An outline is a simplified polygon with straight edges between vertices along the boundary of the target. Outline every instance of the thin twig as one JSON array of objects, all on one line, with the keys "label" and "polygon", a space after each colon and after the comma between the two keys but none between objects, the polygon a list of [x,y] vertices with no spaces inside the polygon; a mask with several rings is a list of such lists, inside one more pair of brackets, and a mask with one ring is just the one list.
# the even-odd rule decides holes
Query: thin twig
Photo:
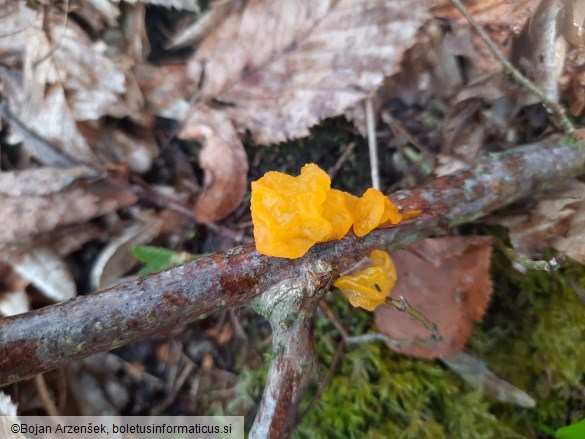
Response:
[{"label": "thin twig", "polygon": [[379,190],[381,189],[379,170],[378,150],[375,126],[375,116],[374,111],[373,98],[366,98],[365,107],[367,126],[368,144],[369,148],[371,172],[372,183],[372,187]]},{"label": "thin twig", "polygon": [[498,238],[494,238],[494,242],[497,248],[512,262],[514,262],[527,269],[531,270],[544,271],[549,273],[559,269],[564,258],[561,254],[554,257],[548,261],[542,260],[533,260],[524,255],[517,253],[514,249],[509,247]]},{"label": "thin twig", "polygon": [[440,341],[442,338],[439,332],[437,325],[430,320],[419,311],[412,307],[404,297],[402,295],[399,300],[391,298],[387,299],[386,303],[393,306],[400,311],[405,312],[414,318],[418,321],[430,331],[434,340]]},{"label": "thin twig", "polygon": [[39,374],[34,378],[35,384],[37,388],[39,396],[46,411],[49,416],[56,417],[60,416],[59,411],[52,398],[50,394],[43,374]]},{"label": "thin twig", "polygon": [[343,342],[348,346],[359,344],[369,343],[381,341],[393,346],[398,347],[414,345],[423,345],[427,346],[436,344],[436,340],[425,340],[417,337],[410,339],[395,339],[390,337],[385,334],[373,332],[355,336],[350,336],[346,329],[341,324],[338,320],[329,306],[322,300],[319,307],[325,314],[341,335]]},{"label": "thin twig", "polygon": [[382,114],[382,120],[387,123],[390,127],[395,133],[397,132],[406,138],[407,141],[418,149],[426,158],[430,160],[434,160],[434,154],[422,143],[417,140],[408,130],[402,123],[401,121],[393,117],[389,111],[383,111]]},{"label": "thin twig", "polygon": [[514,79],[526,88],[544,104],[548,109],[556,114],[565,133],[572,134],[575,130],[574,126],[567,116],[566,111],[563,107],[546,96],[539,88],[508,61],[491,39],[487,33],[475,20],[467,10],[460,0],[451,0],[454,5],[466,19],[474,30],[478,33],[480,37],[486,44],[492,53],[503,66],[505,73],[513,75]]},{"label": "thin twig", "polygon": [[327,173],[332,181],[336,174],[346,161],[353,152],[356,146],[356,142],[350,142],[347,146],[334,165],[329,169]]}]

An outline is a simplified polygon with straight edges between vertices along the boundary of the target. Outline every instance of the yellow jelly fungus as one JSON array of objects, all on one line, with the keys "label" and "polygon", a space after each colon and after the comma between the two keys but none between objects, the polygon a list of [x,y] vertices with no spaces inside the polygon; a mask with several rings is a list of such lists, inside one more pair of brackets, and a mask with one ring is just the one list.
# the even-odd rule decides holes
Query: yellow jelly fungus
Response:
[{"label": "yellow jelly fungus", "polygon": [[298,258],[305,254],[315,243],[323,240],[332,233],[332,227],[329,221],[322,216],[327,194],[330,190],[330,177],[315,164],[307,164],[302,168],[301,173],[297,178],[277,172],[269,172],[252,184],[251,211],[257,250],[261,253],[270,256],[290,258]]},{"label": "yellow jelly fungus", "polygon": [[399,212],[397,207],[379,190],[369,187],[358,201],[354,213],[354,224],[353,228],[354,232],[357,236],[362,237],[384,223],[397,224],[402,220],[402,216]]},{"label": "yellow jelly fungus", "polygon": [[359,198],[345,192],[330,188],[330,177],[315,164],[308,164],[303,167],[299,176],[295,177],[273,171],[267,173],[257,181],[252,183],[251,211],[257,250],[261,253],[270,256],[293,258],[302,257],[315,243],[343,238],[352,226],[355,234],[361,238],[377,227],[397,224],[404,219],[419,215],[420,211],[409,211],[401,214],[396,206],[382,193],[378,190],[370,188]]},{"label": "yellow jelly fungus", "polygon": [[331,233],[324,238],[323,241],[338,239],[340,239],[348,233],[353,223],[353,215],[354,205],[358,198],[348,193],[334,189],[331,189],[327,194],[324,206],[323,217],[328,221],[329,221],[332,227]]},{"label": "yellow jelly fungus", "polygon": [[379,250],[373,250],[369,256],[372,266],[363,269],[351,275],[338,277],[334,284],[348,299],[354,307],[361,307],[369,311],[373,311],[376,307],[385,302],[391,291],[397,279],[396,271],[390,256],[387,252]]}]

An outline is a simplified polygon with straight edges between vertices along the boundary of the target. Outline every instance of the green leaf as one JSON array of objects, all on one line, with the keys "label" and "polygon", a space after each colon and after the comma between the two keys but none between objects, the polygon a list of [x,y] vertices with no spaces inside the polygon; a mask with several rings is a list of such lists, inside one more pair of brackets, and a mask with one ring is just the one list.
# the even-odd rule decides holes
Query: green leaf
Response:
[{"label": "green leaf", "polygon": [[197,258],[196,256],[186,253],[178,253],[162,247],[150,246],[134,246],[131,251],[133,256],[140,261],[146,264],[138,273],[139,276],[143,276],[164,270],[173,266],[179,265]]},{"label": "green leaf", "polygon": [[581,439],[585,438],[585,419],[571,425],[563,427],[557,430],[554,436],[559,439]]}]

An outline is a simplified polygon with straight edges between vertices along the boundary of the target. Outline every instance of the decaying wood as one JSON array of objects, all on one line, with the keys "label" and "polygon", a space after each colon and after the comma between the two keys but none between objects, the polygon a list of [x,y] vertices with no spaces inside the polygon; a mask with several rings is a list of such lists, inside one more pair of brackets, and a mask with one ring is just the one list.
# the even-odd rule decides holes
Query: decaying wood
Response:
[{"label": "decaying wood", "polygon": [[[76,299],[23,314],[0,319],[0,385],[16,382],[87,356],[160,333],[226,308],[239,307],[250,303],[261,296],[262,312],[270,318],[276,335],[276,355],[271,374],[273,381],[267,385],[258,422],[254,428],[257,437],[285,437],[292,427],[290,423],[295,413],[275,411],[274,407],[289,396],[289,409],[294,412],[306,381],[299,381],[300,392],[286,393],[291,384],[281,381],[294,372],[289,357],[298,355],[310,366],[312,345],[300,346],[310,337],[314,318],[314,304],[310,297],[317,297],[327,282],[324,267],[328,265],[337,271],[343,271],[376,248],[397,250],[430,235],[442,234],[451,226],[471,221],[536,191],[545,189],[585,171],[585,142],[568,137],[552,136],[536,144],[522,146],[500,154],[493,154],[480,161],[476,167],[437,179],[414,189],[399,191],[389,197],[404,209],[421,209],[424,213],[392,228],[376,230],[361,239],[349,234],[343,240],[316,245],[302,258],[294,260],[267,257],[257,253],[253,244],[214,254],[155,275],[129,282]],[[296,293],[308,299],[286,301],[290,307],[281,310],[283,302],[273,298],[296,285]],[[298,285],[299,279],[306,279],[310,273],[322,273],[312,281]],[[301,317],[292,325],[290,318],[295,313]],[[287,340],[298,340],[297,344],[287,346]]]}]

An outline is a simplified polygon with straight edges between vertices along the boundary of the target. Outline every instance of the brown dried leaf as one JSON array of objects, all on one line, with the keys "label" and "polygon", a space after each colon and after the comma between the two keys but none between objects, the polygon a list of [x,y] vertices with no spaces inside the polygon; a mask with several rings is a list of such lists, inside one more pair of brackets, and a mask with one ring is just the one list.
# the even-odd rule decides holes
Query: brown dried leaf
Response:
[{"label": "brown dried leaf", "polygon": [[0,258],[11,265],[18,274],[27,279],[47,297],[57,302],[68,300],[76,296],[77,292],[76,286],[71,273],[67,265],[64,261],[54,249],[48,246],[38,246],[25,251],[21,251],[9,248],[3,248],[0,252]]},{"label": "brown dried leaf", "polygon": [[[114,62],[105,56],[106,45],[102,42],[93,42],[75,21],[56,13],[49,13],[41,27],[41,20],[29,30],[29,41],[27,47],[27,63],[25,67],[24,86],[35,103],[42,103],[42,98],[47,86],[58,85],[64,88],[72,114],[77,121],[97,119],[110,113],[110,108],[126,90],[124,72],[119,69]],[[123,116],[127,114],[112,114],[116,116]]]},{"label": "brown dried leaf", "polygon": [[233,11],[242,8],[243,0],[230,0],[226,1],[217,1],[212,3],[210,9],[198,17],[197,20],[178,30],[172,38],[168,48],[176,48],[188,46],[194,46],[216,28],[224,19],[228,15]]},{"label": "brown dried leaf", "polygon": [[[137,198],[133,190],[129,187],[124,187],[106,180],[101,180],[89,182],[78,180],[74,181],[76,171],[81,176],[87,175],[80,171],[71,170],[52,169],[53,183],[50,178],[38,179],[39,175],[46,177],[52,172],[44,169],[18,172],[8,178],[13,184],[13,188],[3,187],[0,193],[0,221],[3,225],[0,229],[0,245],[13,243],[22,244],[25,239],[40,233],[53,231],[57,227],[72,224],[82,223],[95,217],[135,203]],[[30,175],[45,183],[47,190],[42,187],[35,188],[27,185]],[[6,193],[20,194],[17,196],[6,195]],[[67,181],[72,182],[66,186]]]},{"label": "brown dried leaf", "polygon": [[10,396],[0,391],[0,437],[8,437],[16,439],[27,439],[25,435],[19,432],[15,434],[10,428],[16,423],[20,424],[20,420],[17,416],[17,405],[12,401]]},{"label": "brown dried leaf", "polygon": [[498,220],[499,224],[509,227],[509,234],[512,244],[517,251],[526,256],[536,258],[541,257],[544,251],[552,247],[564,253],[581,263],[585,265],[585,202],[585,184],[578,181],[572,181],[568,185],[553,191],[541,197],[537,203],[527,214],[505,217]]},{"label": "brown dried leaf", "polygon": [[4,5],[0,4],[0,65],[11,66],[20,66],[23,60],[22,57],[27,41],[27,31],[29,27],[33,25],[36,14],[32,9],[28,8],[25,2],[17,1],[12,1]]},{"label": "brown dried leaf", "polygon": [[[131,72],[131,62],[120,55],[115,61],[106,56],[107,45],[102,41],[92,41],[75,21],[53,8],[39,9],[35,13],[34,20],[24,32],[27,37],[24,53],[24,65],[21,73],[15,70],[2,72],[2,87],[11,111],[29,130],[43,138],[71,157],[88,162],[99,163],[97,157],[77,125],[79,121],[96,120],[104,116],[141,118],[140,111],[143,106],[143,99]],[[25,136],[25,147],[43,163],[51,164],[50,160],[39,153]]]},{"label": "brown dried leaf", "polygon": [[365,0],[316,1],[284,2],[270,0],[248,2],[243,9],[234,11],[205,39],[188,65],[188,73],[194,85],[204,78],[200,96],[202,102],[213,98],[228,104],[223,110],[235,123],[238,128],[250,131],[254,140],[259,143],[269,144],[309,134],[308,128],[325,118],[339,115],[380,86],[385,76],[396,73],[404,51],[414,43],[418,28],[428,18],[426,1],[409,2],[406,8],[402,0],[388,0],[384,2]]},{"label": "brown dried leaf", "polygon": [[205,145],[199,156],[199,164],[205,171],[205,183],[203,191],[196,203],[194,210],[194,216],[200,222],[212,222],[222,219],[230,213],[240,204],[247,187],[247,179],[248,163],[246,153],[233,126],[223,112],[206,107],[201,107],[198,112],[192,115],[185,123],[178,136],[184,139],[191,138],[199,141]]},{"label": "brown dried leaf", "polygon": [[[442,341],[435,345],[407,345],[400,347],[388,346],[399,352],[423,358],[433,358],[449,356],[461,350],[466,342],[472,328],[473,322],[479,320],[485,311],[491,294],[492,286],[489,274],[489,265],[491,253],[491,238],[475,236],[471,237],[454,237],[427,239],[412,246],[407,250],[395,252],[392,256],[398,273],[398,281],[391,295],[396,298],[403,296],[415,308],[436,324],[442,337]],[[408,315],[389,305],[382,305],[375,310],[376,323],[380,331],[395,339],[410,339],[416,337],[423,339],[430,339],[429,331]]]},{"label": "brown dried leaf", "polygon": [[81,166],[66,169],[46,167],[22,171],[0,172],[0,196],[20,197],[27,196],[45,196],[57,193],[73,183],[75,181],[81,179],[94,179],[99,176],[96,171],[88,167]]},{"label": "brown dried leaf", "polygon": [[[559,81],[562,73],[567,52],[567,42],[561,35],[562,21],[566,2],[561,0],[543,0],[530,19],[527,32],[521,44],[517,44],[516,54],[519,59],[519,65],[528,77],[546,96],[554,102],[559,102]],[[541,102],[533,94],[525,90],[519,105],[528,105]]]},{"label": "brown dried leaf", "polygon": [[[37,102],[31,97],[29,91],[22,87],[18,78],[11,72],[4,72],[0,71],[1,84],[10,109],[18,120],[25,121],[24,126],[33,133],[39,136],[70,157],[74,157],[84,162],[97,163],[97,158],[80,132],[68,105],[62,87],[58,85],[47,86],[41,101]],[[42,149],[31,139],[25,136],[22,140],[27,152],[42,163],[50,166],[60,164],[53,155]]]},{"label": "brown dried leaf", "polygon": [[137,173],[144,173],[150,170],[154,159],[158,154],[158,148],[155,137],[152,133],[144,133],[130,134],[119,129],[114,129],[103,133],[101,139],[96,147],[102,149],[114,161],[121,162],[127,164],[130,170]]},{"label": "brown dried leaf", "polygon": [[101,251],[93,265],[90,275],[90,281],[92,289],[96,290],[108,287],[112,285],[135,266],[137,265],[137,260],[131,253],[131,247],[139,245],[143,245],[149,242],[157,236],[162,226],[162,220],[158,216],[152,215],[148,215],[144,221],[136,222],[128,227],[118,236],[111,240],[107,246]]},{"label": "brown dried leaf", "polygon": [[[97,14],[94,13],[96,12],[107,21],[110,26],[115,26],[120,13],[120,11],[118,7],[108,0],[87,0],[78,4],[78,10],[75,12],[83,16],[88,21]],[[94,25],[94,29],[98,28]]]},{"label": "brown dried leaf", "polygon": [[485,124],[481,112],[482,101],[478,99],[468,99],[453,106],[448,113],[441,125],[442,149],[442,154],[453,154],[467,163],[472,163],[480,155],[480,151],[484,143],[485,135]]},{"label": "brown dried leaf", "polygon": [[30,310],[30,305],[26,291],[8,291],[10,292],[0,293],[0,316],[9,316],[19,314],[26,312]]},{"label": "brown dried leaf", "polygon": [[[469,12],[479,24],[487,26],[497,41],[502,41],[508,38],[510,34],[520,34],[524,26],[539,5],[540,0],[518,0],[514,1],[506,0],[464,0],[463,3]],[[445,0],[432,10],[434,16],[440,17],[454,19],[461,23],[466,23],[465,19],[453,5],[450,0]]]},{"label": "brown dried leaf", "polygon": [[136,78],[140,88],[145,96],[148,106],[155,115],[171,119],[184,120],[189,114],[189,103],[185,97],[185,67],[182,65],[172,65],[156,67],[143,63],[136,66],[135,70]]}]

